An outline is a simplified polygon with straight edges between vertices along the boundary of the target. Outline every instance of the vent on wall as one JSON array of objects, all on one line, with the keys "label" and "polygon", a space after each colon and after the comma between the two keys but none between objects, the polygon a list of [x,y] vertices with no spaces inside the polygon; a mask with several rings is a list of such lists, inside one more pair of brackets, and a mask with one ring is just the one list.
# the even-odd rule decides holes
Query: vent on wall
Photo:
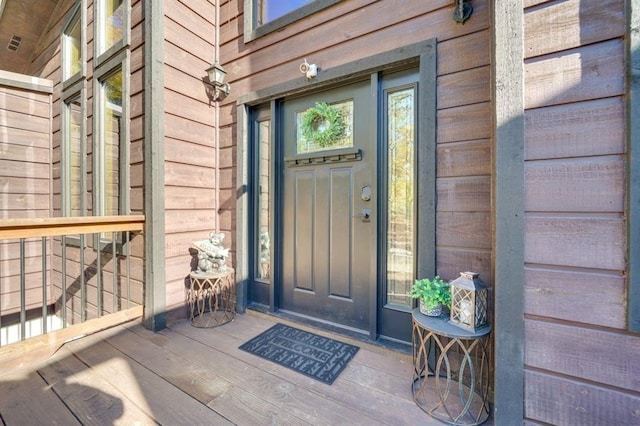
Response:
[{"label": "vent on wall", "polygon": [[22,39],[22,37],[20,37],[14,34],[11,38],[7,47],[9,50],[13,51],[17,51],[20,46]]}]

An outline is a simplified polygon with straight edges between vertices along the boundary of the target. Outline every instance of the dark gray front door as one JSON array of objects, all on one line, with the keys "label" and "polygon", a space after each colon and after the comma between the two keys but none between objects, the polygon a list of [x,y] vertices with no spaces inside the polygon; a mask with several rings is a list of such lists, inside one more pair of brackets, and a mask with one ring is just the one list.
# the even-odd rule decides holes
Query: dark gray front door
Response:
[{"label": "dark gray front door", "polygon": [[[283,269],[280,308],[300,314],[368,331],[370,324],[370,310],[376,293],[376,158],[375,105],[373,105],[369,80],[299,98],[285,100],[283,110],[284,165],[283,206]],[[325,102],[342,114],[345,131],[342,137],[328,144],[319,144],[302,136],[301,128],[306,111]],[[320,123],[320,132],[326,123]]]}]

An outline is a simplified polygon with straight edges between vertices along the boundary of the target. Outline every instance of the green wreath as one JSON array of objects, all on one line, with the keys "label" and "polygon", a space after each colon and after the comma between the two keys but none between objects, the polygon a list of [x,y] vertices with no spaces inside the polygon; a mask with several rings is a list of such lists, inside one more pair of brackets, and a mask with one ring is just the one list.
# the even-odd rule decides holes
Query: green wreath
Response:
[{"label": "green wreath", "polygon": [[336,140],[343,137],[345,130],[345,126],[343,117],[340,111],[336,108],[326,103],[316,103],[315,107],[308,109],[304,114],[302,122],[302,134],[305,139],[322,147],[332,146]]}]

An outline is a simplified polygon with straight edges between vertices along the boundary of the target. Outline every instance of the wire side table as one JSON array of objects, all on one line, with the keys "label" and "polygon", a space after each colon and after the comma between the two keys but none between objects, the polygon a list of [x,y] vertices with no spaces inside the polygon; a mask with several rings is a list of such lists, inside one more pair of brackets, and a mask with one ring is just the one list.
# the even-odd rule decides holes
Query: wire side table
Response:
[{"label": "wire side table", "polygon": [[413,363],[414,369],[412,387],[413,399],[421,409],[431,416],[445,423],[457,425],[478,425],[485,422],[489,416],[489,366],[490,326],[486,326],[474,333],[462,329],[450,323],[447,316],[431,317],[424,315],[416,307],[412,314],[412,323]]},{"label": "wire side table", "polygon": [[190,311],[190,321],[193,326],[203,328],[207,328],[219,326],[230,322],[235,317],[236,311],[235,307],[236,299],[235,295],[236,291],[234,270],[228,267],[225,271],[219,272],[206,272],[195,271],[190,273],[190,286],[188,292],[188,300]]}]

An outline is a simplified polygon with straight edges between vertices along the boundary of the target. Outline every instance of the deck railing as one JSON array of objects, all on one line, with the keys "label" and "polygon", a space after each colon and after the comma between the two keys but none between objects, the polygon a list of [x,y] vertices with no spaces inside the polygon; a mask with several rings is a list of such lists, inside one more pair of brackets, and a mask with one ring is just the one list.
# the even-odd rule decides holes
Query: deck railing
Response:
[{"label": "deck railing", "polygon": [[140,215],[118,216],[0,220],[0,346],[48,332],[53,328],[63,328],[134,307],[141,307],[143,303],[143,262],[144,238],[143,234],[144,216]]}]

